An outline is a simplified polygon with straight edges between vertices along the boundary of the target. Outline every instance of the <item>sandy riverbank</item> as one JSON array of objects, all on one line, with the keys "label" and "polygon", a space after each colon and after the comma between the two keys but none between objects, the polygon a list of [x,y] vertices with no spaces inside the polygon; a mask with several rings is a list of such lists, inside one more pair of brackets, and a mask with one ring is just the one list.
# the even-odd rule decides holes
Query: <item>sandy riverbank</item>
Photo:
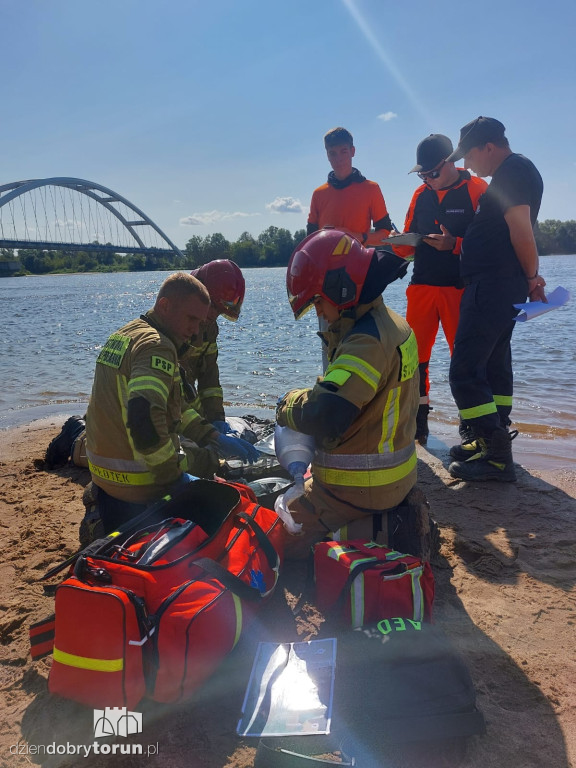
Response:
[{"label": "sandy riverbank", "polygon": [[[487,720],[487,736],[471,741],[464,768],[568,768],[576,765],[576,600],[576,473],[568,469],[556,472],[519,469],[519,482],[513,485],[486,484],[475,487],[452,481],[439,457],[419,448],[419,480],[442,531],[442,551],[434,569],[437,585],[436,620],[468,658],[477,689],[478,702]],[[46,683],[50,659],[32,663],[28,653],[28,625],[50,614],[53,602],[37,579],[50,567],[77,549],[82,489],[88,481],[87,471],[69,467],[53,472],[43,471],[41,459],[51,438],[60,431],[61,421],[52,424],[38,423],[0,433],[0,522],[3,550],[0,571],[0,767],[12,768],[41,764],[48,767],[127,768],[144,765],[154,768],[249,768],[253,761],[253,742],[236,738],[234,731],[257,639],[291,640],[312,638],[322,624],[300,569],[286,568],[281,588],[263,614],[253,637],[247,638],[195,700],[174,709],[146,704],[142,743],[158,745],[159,755],[141,758],[119,756],[81,758],[18,756],[9,753],[14,744],[92,743],[92,711],[48,696]]]}]

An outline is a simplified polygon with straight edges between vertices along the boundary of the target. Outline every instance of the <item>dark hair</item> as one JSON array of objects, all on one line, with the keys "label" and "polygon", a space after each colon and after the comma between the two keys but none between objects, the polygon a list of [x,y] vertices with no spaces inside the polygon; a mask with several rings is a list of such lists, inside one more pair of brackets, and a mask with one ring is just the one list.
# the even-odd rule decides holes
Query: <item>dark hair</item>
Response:
[{"label": "dark hair", "polygon": [[326,148],[333,146],[345,144],[353,147],[353,137],[349,131],[342,127],[336,127],[327,132],[324,137],[324,143]]},{"label": "dark hair", "polygon": [[188,273],[181,272],[177,272],[168,276],[161,286],[157,295],[157,301],[161,298],[165,297],[171,300],[183,298],[192,295],[197,295],[203,304],[210,304],[210,299],[209,294],[205,286],[196,278]]}]

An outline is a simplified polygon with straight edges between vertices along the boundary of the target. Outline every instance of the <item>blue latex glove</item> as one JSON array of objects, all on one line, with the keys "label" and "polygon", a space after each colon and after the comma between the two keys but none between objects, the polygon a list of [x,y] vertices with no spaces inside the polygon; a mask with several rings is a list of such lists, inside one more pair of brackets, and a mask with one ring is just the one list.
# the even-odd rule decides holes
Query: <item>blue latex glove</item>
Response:
[{"label": "blue latex glove", "polygon": [[217,420],[212,422],[212,426],[221,434],[227,434],[232,432],[230,425],[225,421]]},{"label": "blue latex glove", "polygon": [[179,478],[170,487],[169,491],[171,494],[180,490],[189,483],[197,481],[199,478],[188,473],[183,472]]},{"label": "blue latex glove", "polygon": [[234,437],[226,435],[219,434],[216,440],[216,446],[219,454],[224,458],[239,458],[245,463],[247,462],[251,464],[257,461],[260,457],[259,452],[255,449],[253,445],[238,437]]}]

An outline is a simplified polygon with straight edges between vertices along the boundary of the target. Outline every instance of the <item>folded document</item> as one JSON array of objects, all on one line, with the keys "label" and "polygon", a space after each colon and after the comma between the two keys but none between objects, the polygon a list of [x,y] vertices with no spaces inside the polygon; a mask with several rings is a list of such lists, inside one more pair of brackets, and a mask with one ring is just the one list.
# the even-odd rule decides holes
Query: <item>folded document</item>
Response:
[{"label": "folded document", "polygon": [[564,306],[571,298],[570,292],[562,286],[559,286],[547,296],[547,303],[539,301],[515,304],[513,306],[521,311],[514,319],[518,322],[525,322],[530,319],[541,315]]}]

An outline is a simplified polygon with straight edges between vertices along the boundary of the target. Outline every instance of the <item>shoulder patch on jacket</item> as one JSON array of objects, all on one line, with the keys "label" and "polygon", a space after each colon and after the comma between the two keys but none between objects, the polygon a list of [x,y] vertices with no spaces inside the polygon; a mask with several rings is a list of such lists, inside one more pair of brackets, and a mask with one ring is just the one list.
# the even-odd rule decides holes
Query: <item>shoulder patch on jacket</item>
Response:
[{"label": "shoulder patch on jacket", "polygon": [[418,367],[419,360],[418,355],[418,348],[415,335],[412,330],[409,337],[401,344],[397,347],[400,357],[400,362],[399,381],[403,382],[412,378]]},{"label": "shoulder patch on jacket", "polygon": [[151,355],[151,368],[155,370],[159,370],[165,373],[170,376],[174,376],[175,367],[174,363],[164,358],[157,355]]},{"label": "shoulder patch on jacket", "polygon": [[98,357],[96,362],[105,365],[115,368],[119,368],[121,364],[127,349],[131,341],[131,337],[118,333],[113,333],[107,340]]}]

